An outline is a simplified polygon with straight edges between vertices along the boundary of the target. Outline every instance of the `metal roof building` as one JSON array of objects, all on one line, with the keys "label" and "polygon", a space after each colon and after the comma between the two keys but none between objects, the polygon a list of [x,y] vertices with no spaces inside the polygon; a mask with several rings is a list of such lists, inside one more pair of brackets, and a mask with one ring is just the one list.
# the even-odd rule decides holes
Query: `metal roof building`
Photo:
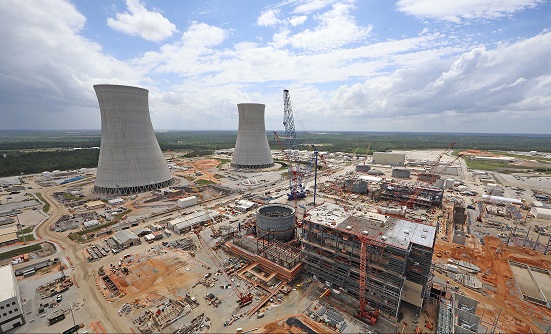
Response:
[{"label": "metal roof building", "polygon": [[238,133],[232,159],[231,166],[235,168],[254,169],[258,169],[267,168],[273,166],[274,164],[267,138],[266,133],[264,117],[265,111],[265,104],[243,103],[237,105],[239,117]]},{"label": "metal roof building", "polygon": [[154,132],[150,117],[148,103],[148,90],[136,87],[103,84],[94,86],[99,104],[101,116],[101,144],[94,192],[108,194],[126,194],[153,190],[171,185],[174,181],[161,151]]}]

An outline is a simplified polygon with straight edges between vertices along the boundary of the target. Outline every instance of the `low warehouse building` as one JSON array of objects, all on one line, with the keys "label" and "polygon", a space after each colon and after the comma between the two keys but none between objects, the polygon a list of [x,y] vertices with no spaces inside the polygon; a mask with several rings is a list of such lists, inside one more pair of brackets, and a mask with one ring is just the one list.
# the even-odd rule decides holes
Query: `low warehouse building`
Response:
[{"label": "low warehouse building", "polygon": [[530,210],[530,214],[531,214],[536,218],[540,219],[551,220],[551,209],[539,207],[534,207]]},{"label": "low warehouse building", "polygon": [[139,243],[139,239],[137,235],[133,232],[130,230],[123,230],[116,232],[112,238],[115,241],[119,248],[127,248],[135,245]]},{"label": "low warehouse building", "polygon": [[373,162],[374,164],[378,164],[396,166],[404,166],[405,160],[405,153],[380,152],[374,152],[373,155]]}]

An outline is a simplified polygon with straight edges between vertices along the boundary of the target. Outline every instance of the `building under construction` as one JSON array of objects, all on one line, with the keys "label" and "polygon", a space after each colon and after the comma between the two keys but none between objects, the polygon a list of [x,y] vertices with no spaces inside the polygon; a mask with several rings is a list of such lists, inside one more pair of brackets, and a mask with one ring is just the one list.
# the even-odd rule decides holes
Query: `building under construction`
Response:
[{"label": "building under construction", "polygon": [[384,182],[380,184],[379,198],[383,200],[396,201],[405,204],[407,203],[416,206],[428,208],[435,206],[439,208],[442,204],[444,190],[439,188],[426,186]]},{"label": "building under construction", "polygon": [[[436,227],[371,213],[351,216],[337,205],[326,203],[311,210],[308,217],[303,223],[304,234],[303,241],[303,260],[307,271],[356,297],[360,297],[360,286],[365,289],[364,295],[369,306],[380,311],[382,315],[393,321],[397,319],[401,303],[406,302],[417,307],[421,307],[430,289],[432,256],[436,233]],[[360,284],[361,238],[366,244],[365,282]]]}]

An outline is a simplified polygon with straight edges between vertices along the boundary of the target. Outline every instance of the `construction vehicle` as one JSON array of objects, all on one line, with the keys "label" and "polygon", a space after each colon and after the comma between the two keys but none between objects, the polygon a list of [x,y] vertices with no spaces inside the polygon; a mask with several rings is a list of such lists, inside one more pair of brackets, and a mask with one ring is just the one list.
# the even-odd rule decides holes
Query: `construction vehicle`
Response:
[{"label": "construction vehicle", "polygon": [[218,257],[208,244],[203,238],[200,234],[200,229],[195,229],[194,232],[198,238],[201,245],[205,250],[213,262],[219,272],[223,274],[227,281],[229,286],[231,287],[235,294],[238,298],[238,302],[239,307],[243,307],[253,302],[253,296],[251,292],[247,290],[247,293],[242,293],[236,285],[232,283],[232,281]]}]

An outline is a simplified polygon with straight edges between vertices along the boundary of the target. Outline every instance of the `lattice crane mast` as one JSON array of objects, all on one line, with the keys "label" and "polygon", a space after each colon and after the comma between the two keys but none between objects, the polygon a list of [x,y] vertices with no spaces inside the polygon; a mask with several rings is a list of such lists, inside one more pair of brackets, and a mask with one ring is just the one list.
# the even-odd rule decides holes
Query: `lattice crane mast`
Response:
[{"label": "lattice crane mast", "polygon": [[247,290],[247,293],[242,293],[234,283],[232,282],[223,265],[216,254],[200,234],[200,228],[193,231],[197,236],[201,245],[213,262],[218,271],[222,272],[228,283],[231,287],[233,291],[238,298],[238,306],[243,307],[253,302],[253,296],[251,292]]},{"label": "lattice crane mast", "polygon": [[289,90],[283,90],[284,108],[284,117],[283,124],[285,128],[285,136],[286,150],[285,155],[288,161],[289,187],[288,200],[294,200],[304,198],[306,197],[305,188],[312,169],[312,156],[304,167],[300,162],[293,113],[290,97]]}]

